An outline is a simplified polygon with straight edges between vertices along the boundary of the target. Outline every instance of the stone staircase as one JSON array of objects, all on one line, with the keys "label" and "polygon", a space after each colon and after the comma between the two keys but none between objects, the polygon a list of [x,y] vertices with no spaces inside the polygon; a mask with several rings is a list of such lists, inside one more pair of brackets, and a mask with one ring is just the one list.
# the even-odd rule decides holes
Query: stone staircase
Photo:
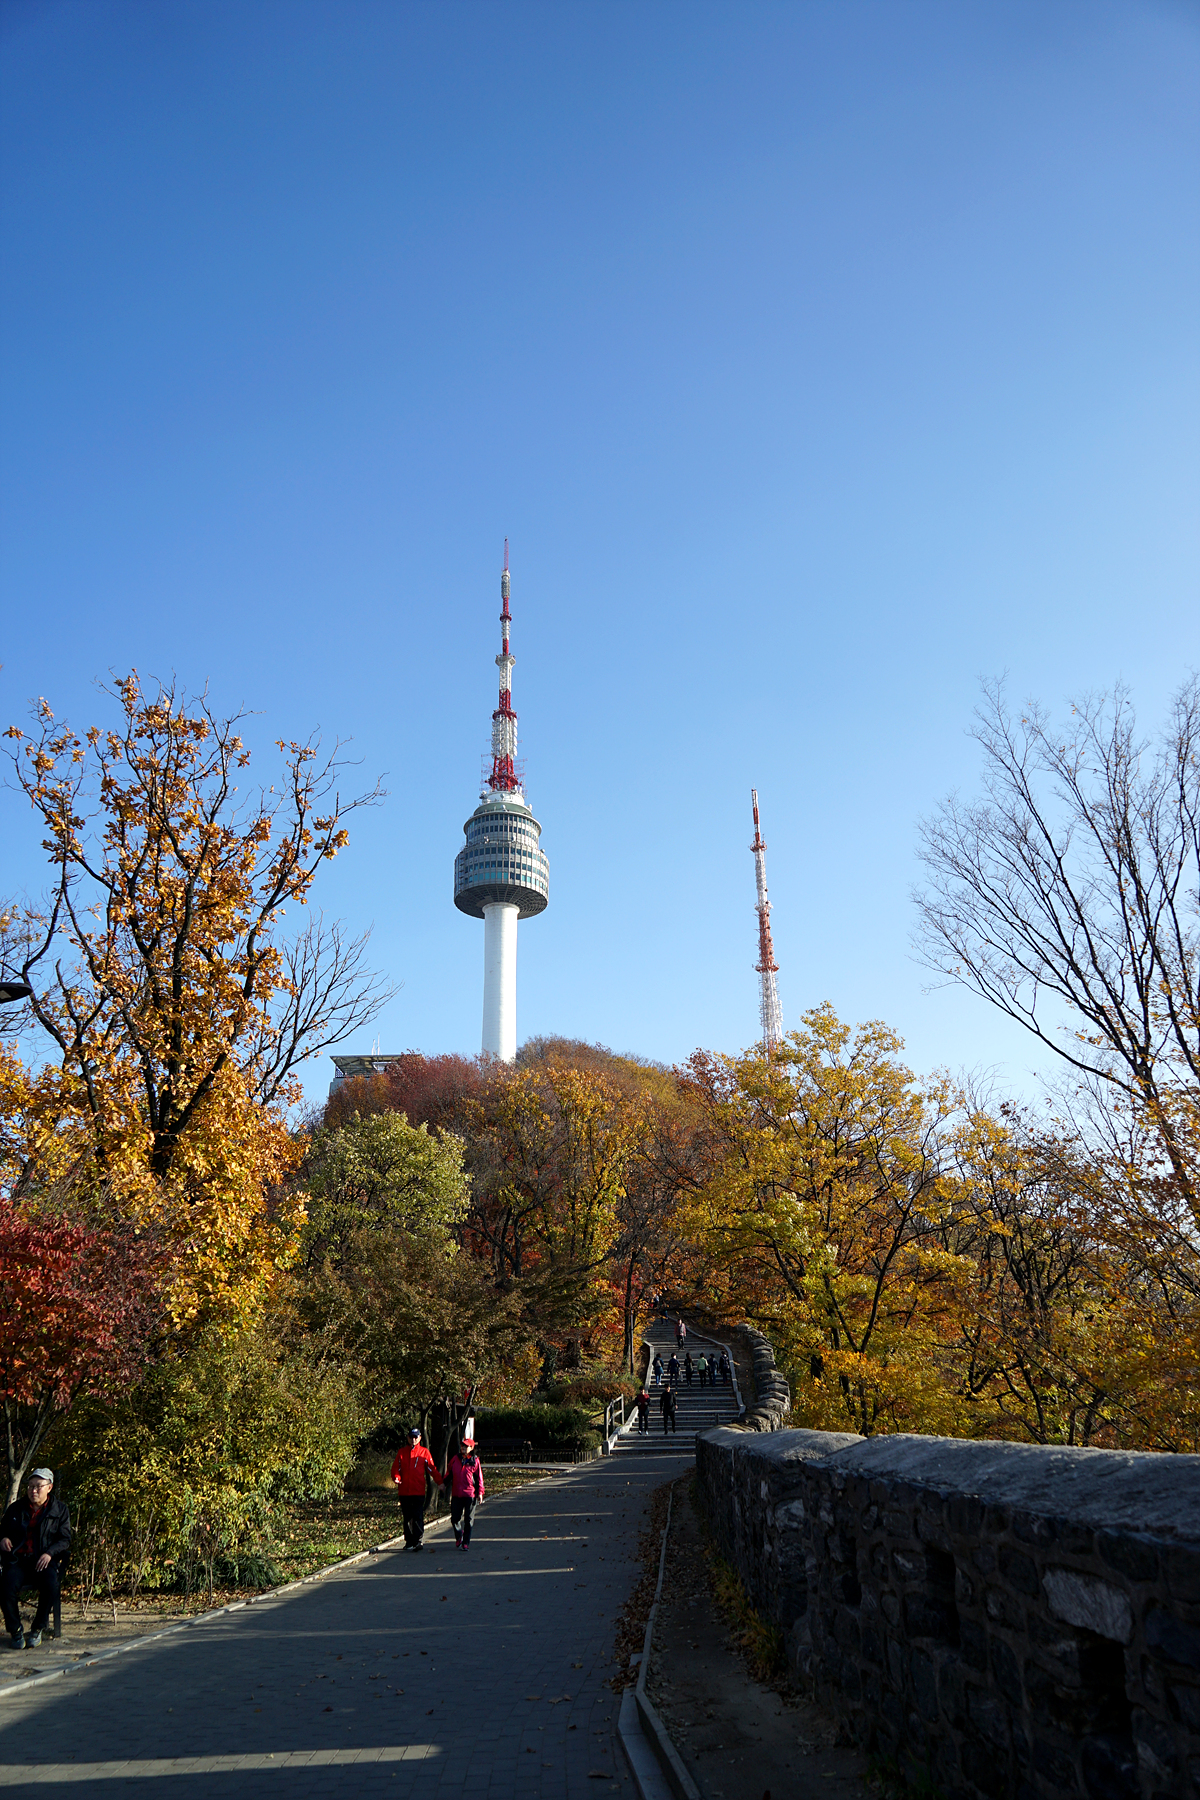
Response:
[{"label": "stone staircase", "polygon": [[[647,1380],[651,1401],[648,1432],[644,1437],[637,1432],[635,1416],[613,1445],[613,1455],[634,1456],[694,1456],[696,1435],[719,1425],[733,1424],[741,1412],[734,1384],[700,1387],[697,1374],[689,1387],[681,1369],[677,1389],[676,1430],[665,1434],[659,1407],[663,1388],[653,1384],[652,1376]],[[665,1367],[675,1349],[673,1325],[657,1322],[645,1335],[653,1350],[659,1351]],[[713,1340],[689,1331],[686,1345],[695,1362],[701,1353],[720,1357],[722,1346]]]}]

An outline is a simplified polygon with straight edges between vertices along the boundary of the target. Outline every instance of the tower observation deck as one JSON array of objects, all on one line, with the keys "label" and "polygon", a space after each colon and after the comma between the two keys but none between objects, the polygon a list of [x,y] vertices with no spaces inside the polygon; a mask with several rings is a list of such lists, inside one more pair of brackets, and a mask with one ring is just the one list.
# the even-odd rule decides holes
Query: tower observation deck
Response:
[{"label": "tower observation deck", "polygon": [[525,798],[517,760],[517,716],[512,707],[512,676],[510,582],[506,539],[502,579],[501,654],[495,659],[500,672],[499,703],[492,717],[492,771],[478,807],[464,825],[465,845],[457,854],[454,867],[454,904],[464,913],[484,920],[484,990],[482,1052],[512,1062],[516,1053],[516,960],[518,920],[534,917],[548,905],[549,867],[540,845],[541,828]]}]

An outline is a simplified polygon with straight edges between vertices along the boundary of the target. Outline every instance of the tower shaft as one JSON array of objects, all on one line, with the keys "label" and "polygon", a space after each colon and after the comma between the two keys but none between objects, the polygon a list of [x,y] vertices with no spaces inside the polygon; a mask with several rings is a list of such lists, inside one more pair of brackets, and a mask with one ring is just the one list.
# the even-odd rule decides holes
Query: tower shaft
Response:
[{"label": "tower shaft", "polygon": [[783,1035],[782,1017],[776,980],[778,969],[774,956],[770,920],[771,907],[768,896],[765,868],[766,846],[761,834],[757,791],[752,789],[754,840],[751,847],[755,860],[757,899],[756,909],[759,925],[759,959],[755,967],[760,976],[760,1022],[762,1041],[768,1054],[781,1042]]},{"label": "tower shaft", "polygon": [[512,903],[492,902],[484,905],[484,982],[482,1052],[511,1063],[516,1055],[516,976],[518,908]]}]

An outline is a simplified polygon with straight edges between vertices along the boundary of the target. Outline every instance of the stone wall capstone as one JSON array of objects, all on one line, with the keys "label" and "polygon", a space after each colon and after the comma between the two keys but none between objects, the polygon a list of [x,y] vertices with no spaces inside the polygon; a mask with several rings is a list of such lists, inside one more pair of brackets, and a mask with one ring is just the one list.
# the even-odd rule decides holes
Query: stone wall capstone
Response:
[{"label": "stone wall capstone", "polygon": [[843,1719],[855,1737],[916,1782],[954,1800],[1196,1800],[1200,1793],[1200,1458],[905,1436],[864,1439],[850,1434],[781,1429],[762,1436],[727,1427],[704,1434],[696,1444],[700,1498],[723,1556],[736,1568],[756,1607],[786,1632],[790,1661],[803,1686]]}]

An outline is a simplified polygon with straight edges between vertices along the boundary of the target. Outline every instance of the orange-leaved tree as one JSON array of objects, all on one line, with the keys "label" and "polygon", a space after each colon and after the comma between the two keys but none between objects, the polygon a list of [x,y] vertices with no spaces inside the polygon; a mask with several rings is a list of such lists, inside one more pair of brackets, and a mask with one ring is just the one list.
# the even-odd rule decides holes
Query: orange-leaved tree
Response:
[{"label": "orange-leaved tree", "polygon": [[322,760],[314,743],[279,743],[284,775],[275,788],[238,791],[250,758],[238,722],[168,687],[145,695],[134,674],[116,681],[119,723],[77,734],[40,703],[31,734],[10,727],[16,776],[40,821],[53,881],[43,904],[9,910],[6,964],[33,987],[27,1010],[51,1054],[46,1066],[26,1079],[13,1138],[23,1149],[12,1191],[20,1199],[128,1219],[164,1231],[179,1251],[171,1305],[178,1319],[252,1313],[278,1264],[290,1254],[299,1220],[296,1204],[273,1204],[294,1154],[282,1114],[297,1062],[373,1015],[385,997],[363,966],[364,943],[317,919],[304,930],[288,932],[285,911],[307,903],[314,877],[346,842],[345,816],[375,795],[341,798],[336,760]]}]

